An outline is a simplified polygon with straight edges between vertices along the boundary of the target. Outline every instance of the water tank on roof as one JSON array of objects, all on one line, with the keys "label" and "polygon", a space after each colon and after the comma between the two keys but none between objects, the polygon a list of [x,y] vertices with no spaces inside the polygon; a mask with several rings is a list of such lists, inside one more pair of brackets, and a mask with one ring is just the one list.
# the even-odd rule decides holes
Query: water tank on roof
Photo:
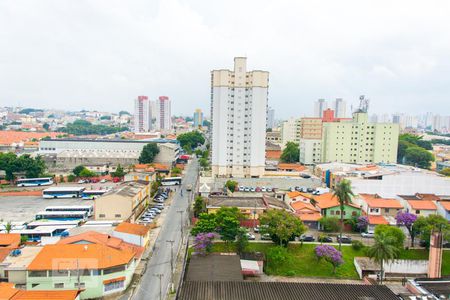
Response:
[{"label": "water tank on roof", "polygon": [[20,249],[16,249],[12,251],[10,255],[15,257],[21,255],[21,251]]},{"label": "water tank on roof", "polygon": [[63,231],[60,236],[63,237],[68,237],[69,236],[69,232],[67,231]]}]

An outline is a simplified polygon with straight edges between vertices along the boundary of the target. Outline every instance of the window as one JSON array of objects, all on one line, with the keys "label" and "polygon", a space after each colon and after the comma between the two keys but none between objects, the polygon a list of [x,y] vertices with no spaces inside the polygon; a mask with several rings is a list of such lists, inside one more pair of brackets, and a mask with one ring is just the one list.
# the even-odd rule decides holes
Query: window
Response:
[{"label": "window", "polygon": [[53,270],[49,273],[50,277],[67,277],[69,275],[69,271],[67,270]]},{"label": "window", "polygon": [[29,271],[28,276],[31,277],[47,277],[47,271]]},{"label": "window", "polygon": [[99,214],[99,218],[105,218],[105,214]]},{"label": "window", "polygon": [[36,283],[32,284],[31,288],[32,287],[33,288],[39,286],[39,284]]},{"label": "window", "polygon": [[416,210],[416,214],[420,214],[420,210]]},{"label": "window", "polygon": [[125,271],[125,265],[120,265],[122,266],[118,266],[106,269],[103,270],[103,275],[105,275],[118,272]]},{"label": "window", "polygon": [[340,211],[338,209],[336,212],[336,215],[340,215]]},{"label": "window", "polygon": [[78,288],[83,289],[85,288],[85,284],[84,282],[80,282],[79,285],[77,281],[74,285],[74,287],[78,289]]},{"label": "window", "polygon": [[352,216],[357,216],[357,212],[355,211],[353,211],[352,214]]},{"label": "window", "polygon": [[120,218],[121,216],[121,214],[115,214],[116,219],[117,218]]},{"label": "window", "polygon": [[334,215],[334,211],[330,211],[330,214],[333,215]]},{"label": "window", "polygon": [[389,213],[389,208],[385,208],[385,213]]},{"label": "window", "polygon": [[[81,270],[80,271],[79,269],[80,272],[79,276],[90,276],[91,274],[91,273],[89,269],[83,269]],[[70,274],[72,275],[70,276],[78,276],[78,272],[78,270],[72,270],[71,270]]]},{"label": "window", "polygon": [[104,285],[104,291],[106,292],[118,289],[124,288],[124,281],[122,280],[123,281],[118,281],[109,283]]},{"label": "window", "polygon": [[54,288],[64,288],[64,283],[55,283],[54,286]]}]

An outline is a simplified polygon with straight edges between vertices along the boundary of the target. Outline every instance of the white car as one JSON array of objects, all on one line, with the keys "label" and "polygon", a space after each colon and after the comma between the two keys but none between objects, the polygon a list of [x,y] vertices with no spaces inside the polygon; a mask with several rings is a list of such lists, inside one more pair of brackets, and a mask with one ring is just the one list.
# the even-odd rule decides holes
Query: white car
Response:
[{"label": "white car", "polygon": [[374,238],[374,233],[373,231],[370,231],[366,232],[362,232],[361,235],[362,237],[367,238]]},{"label": "white car", "polygon": [[251,192],[255,192],[256,190],[256,188],[252,187],[250,189]]},{"label": "white car", "polygon": [[256,239],[255,235],[250,233],[246,233],[247,239],[250,240],[255,240]]},{"label": "white car", "polygon": [[84,184],[85,182],[85,180],[80,180],[79,179],[78,184]]},{"label": "white car", "polygon": [[239,191],[242,192],[243,192],[245,188],[243,186],[239,186]]},{"label": "white car", "polygon": [[108,181],[106,179],[102,179],[101,181],[100,179],[100,183],[106,183]]}]

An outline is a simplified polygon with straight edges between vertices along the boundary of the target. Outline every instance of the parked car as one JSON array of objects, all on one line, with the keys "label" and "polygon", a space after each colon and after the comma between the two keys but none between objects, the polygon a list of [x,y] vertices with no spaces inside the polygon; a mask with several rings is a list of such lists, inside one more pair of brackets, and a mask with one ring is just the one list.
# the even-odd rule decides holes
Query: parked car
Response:
[{"label": "parked car", "polygon": [[118,177],[115,177],[112,179],[113,183],[117,183],[121,181],[122,180]]},{"label": "parked car", "polygon": [[341,241],[341,243],[346,244],[351,244],[352,240],[350,237],[343,235],[342,234],[342,239],[339,235],[337,238],[337,242]]},{"label": "parked car", "polygon": [[104,179],[100,180],[100,183],[106,183],[107,181],[107,179]]},{"label": "parked car", "polygon": [[262,234],[261,236],[261,240],[271,240],[271,238],[270,234],[266,233],[267,234]]},{"label": "parked car", "polygon": [[260,231],[260,227],[258,224],[257,226],[253,228],[253,230],[256,234],[257,233]]},{"label": "parked car", "polygon": [[78,184],[82,184],[86,183],[86,181],[81,179],[81,180],[78,181]]},{"label": "parked car", "polygon": [[361,235],[362,237],[367,238],[372,238],[374,237],[374,233],[373,231],[369,231],[367,232],[362,232]]},{"label": "parked car", "polygon": [[257,192],[261,192],[261,188],[260,187],[256,187],[255,190]]},{"label": "parked car", "polygon": [[164,209],[164,204],[161,204],[157,203],[159,204],[154,204],[153,207],[155,207],[161,210]]},{"label": "parked car", "polygon": [[296,187],[292,187],[288,190],[290,190],[290,192],[292,192],[296,191]]},{"label": "parked car", "polygon": [[256,188],[252,187],[250,189],[251,192],[256,192]]},{"label": "parked car", "polygon": [[318,242],[326,243],[330,243],[334,241],[333,240],[332,237],[328,236],[319,236],[318,238]]},{"label": "parked car", "polygon": [[314,192],[314,189],[312,188],[308,188],[307,187],[306,192],[310,193]]},{"label": "parked car", "polygon": [[244,190],[246,192],[250,192],[250,188],[249,187],[245,187]]},{"label": "parked car", "polygon": [[271,192],[274,190],[272,188],[268,187],[266,189],[267,192]]},{"label": "parked car", "polygon": [[239,186],[238,191],[243,192],[245,189],[243,186]]},{"label": "parked car", "polygon": [[261,190],[261,192],[266,192],[266,187],[262,187]]},{"label": "parked car", "polygon": [[307,179],[311,178],[311,176],[307,174],[301,174],[300,176],[303,178]]},{"label": "parked car", "polygon": [[245,234],[247,235],[248,240],[255,240],[256,238],[254,234],[249,233]]},{"label": "parked car", "polygon": [[305,242],[314,242],[315,240],[315,239],[312,235],[304,234],[300,236],[299,240]]}]

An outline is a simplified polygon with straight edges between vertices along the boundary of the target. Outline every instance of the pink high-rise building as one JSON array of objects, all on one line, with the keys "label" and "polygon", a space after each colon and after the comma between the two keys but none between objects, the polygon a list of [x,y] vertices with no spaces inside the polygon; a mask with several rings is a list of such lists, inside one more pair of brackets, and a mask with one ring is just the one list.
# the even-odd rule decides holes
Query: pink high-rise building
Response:
[{"label": "pink high-rise building", "polygon": [[156,102],[156,129],[161,131],[165,131],[166,132],[171,130],[171,103],[169,97],[165,96],[160,96]]},{"label": "pink high-rise building", "polygon": [[138,96],[135,100],[134,123],[134,132],[147,132],[152,130],[152,115],[150,106],[149,101],[147,96]]}]

